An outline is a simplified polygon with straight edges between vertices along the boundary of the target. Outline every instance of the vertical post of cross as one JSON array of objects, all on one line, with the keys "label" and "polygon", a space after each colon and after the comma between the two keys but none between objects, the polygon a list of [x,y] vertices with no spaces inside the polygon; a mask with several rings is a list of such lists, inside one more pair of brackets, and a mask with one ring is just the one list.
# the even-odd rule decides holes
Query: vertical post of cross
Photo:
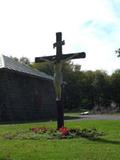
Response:
[{"label": "vertical post of cross", "polygon": [[61,56],[62,54],[62,34],[63,33],[59,32],[57,33],[56,34],[56,44],[57,42],[56,50],[56,54],[57,56]]},{"label": "vertical post of cross", "polygon": [[64,39],[62,42],[62,33],[61,32],[57,32],[56,35],[56,43],[53,44],[54,49],[56,46],[56,59],[59,60],[61,59],[62,53],[62,45],[66,44],[65,43]]},{"label": "vertical post of cross", "polygon": [[[57,112],[57,129],[58,129],[64,126],[64,111],[63,100],[61,99],[57,100],[56,98]],[[64,43],[66,42],[62,41],[62,33],[61,32],[57,32],[56,35],[56,43],[53,44],[54,49],[56,46],[56,63],[60,63],[62,55],[62,45],[66,44]],[[61,87],[62,89],[62,86]]]}]

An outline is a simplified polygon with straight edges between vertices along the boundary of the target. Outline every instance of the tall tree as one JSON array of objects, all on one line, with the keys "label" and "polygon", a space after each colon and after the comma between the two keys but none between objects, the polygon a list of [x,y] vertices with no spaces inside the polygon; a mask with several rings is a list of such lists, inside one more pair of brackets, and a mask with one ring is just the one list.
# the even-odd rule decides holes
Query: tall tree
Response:
[{"label": "tall tree", "polygon": [[18,62],[20,60],[16,57],[9,56],[11,57],[9,58],[11,58]]},{"label": "tall tree", "polygon": [[19,62],[24,63],[22,64],[30,65],[30,62],[28,58],[26,57],[21,57],[19,60]]},{"label": "tall tree", "polygon": [[103,71],[97,70],[95,73],[95,78],[93,82],[94,92],[94,97],[95,103],[99,108],[100,110],[101,108],[102,107],[106,107],[110,106],[111,101],[110,82],[109,77],[105,71]]},{"label": "tall tree", "polygon": [[112,75],[111,77],[112,89],[112,98],[115,103],[116,103],[120,110],[120,70],[116,70]]}]

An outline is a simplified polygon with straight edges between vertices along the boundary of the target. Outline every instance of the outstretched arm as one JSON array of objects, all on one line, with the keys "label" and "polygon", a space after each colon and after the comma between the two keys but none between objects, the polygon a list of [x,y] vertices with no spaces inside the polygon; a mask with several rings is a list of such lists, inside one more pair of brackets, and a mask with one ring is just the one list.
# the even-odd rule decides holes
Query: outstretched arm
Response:
[{"label": "outstretched arm", "polygon": [[36,57],[35,59],[35,63],[46,62],[51,63],[49,64],[54,63],[54,59],[49,59],[46,57]]},{"label": "outstretched arm", "polygon": [[73,59],[81,58],[85,58],[86,55],[85,52],[79,52],[81,53],[76,53],[64,54],[63,57],[63,61],[62,59],[63,62]]}]

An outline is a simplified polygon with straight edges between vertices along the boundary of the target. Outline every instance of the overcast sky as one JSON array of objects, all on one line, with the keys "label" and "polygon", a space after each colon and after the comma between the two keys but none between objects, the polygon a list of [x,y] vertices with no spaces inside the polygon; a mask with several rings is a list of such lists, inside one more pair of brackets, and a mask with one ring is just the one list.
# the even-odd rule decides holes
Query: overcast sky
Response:
[{"label": "overcast sky", "polygon": [[92,70],[101,69],[105,70],[109,73],[111,73],[116,69],[120,68],[120,60],[115,53],[115,50],[120,47],[120,0],[0,0],[0,53],[8,56],[19,57],[23,56],[28,57],[32,62],[36,56],[40,56],[51,55],[55,54],[55,50],[53,48],[53,44],[55,41],[55,32],[63,32],[63,38],[66,43],[63,47],[63,53],[86,52],[86,59],[75,60],[74,63],[81,64],[82,66],[82,70]]}]

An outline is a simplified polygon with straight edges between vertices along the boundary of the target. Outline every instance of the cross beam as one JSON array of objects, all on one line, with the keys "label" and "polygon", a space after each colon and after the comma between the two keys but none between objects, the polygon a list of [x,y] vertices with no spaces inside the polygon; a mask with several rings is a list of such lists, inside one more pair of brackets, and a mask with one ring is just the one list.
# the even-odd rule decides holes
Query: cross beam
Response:
[{"label": "cross beam", "polygon": [[58,115],[57,118],[57,127],[58,129],[64,126],[64,113],[63,109],[64,111],[63,103],[61,98],[62,82],[62,66],[63,62],[67,61],[68,60],[81,58],[85,58],[86,56],[85,52],[75,53],[66,54],[62,54],[62,45],[66,44],[65,43],[65,42],[66,41],[62,40],[62,34],[63,33],[60,32],[56,33],[56,41],[53,45],[53,48],[56,48],[56,55],[51,56],[37,57],[36,56],[35,61],[36,63],[45,62],[49,62],[54,64],[54,85],[56,96],[56,102]]},{"label": "cross beam", "polygon": [[66,44],[65,43],[64,39],[62,42],[62,34],[63,33],[59,32],[57,33],[56,34],[56,43],[53,44],[53,48],[57,47],[56,48],[56,55],[51,56],[37,57],[35,58],[35,62],[37,63],[44,62],[48,60],[49,61],[56,61],[65,60],[76,59],[81,58],[85,58],[86,56],[85,52],[76,53],[62,54],[62,45]]},{"label": "cross beam", "polygon": [[[79,53],[74,53],[64,54],[60,55],[60,60],[65,60],[70,59],[68,60],[72,59],[85,58],[85,52],[81,52]],[[53,62],[58,59],[56,55],[52,55],[54,56],[49,56],[37,57],[35,58],[35,62],[38,63],[43,62],[47,60],[52,62],[53,60]]]}]

